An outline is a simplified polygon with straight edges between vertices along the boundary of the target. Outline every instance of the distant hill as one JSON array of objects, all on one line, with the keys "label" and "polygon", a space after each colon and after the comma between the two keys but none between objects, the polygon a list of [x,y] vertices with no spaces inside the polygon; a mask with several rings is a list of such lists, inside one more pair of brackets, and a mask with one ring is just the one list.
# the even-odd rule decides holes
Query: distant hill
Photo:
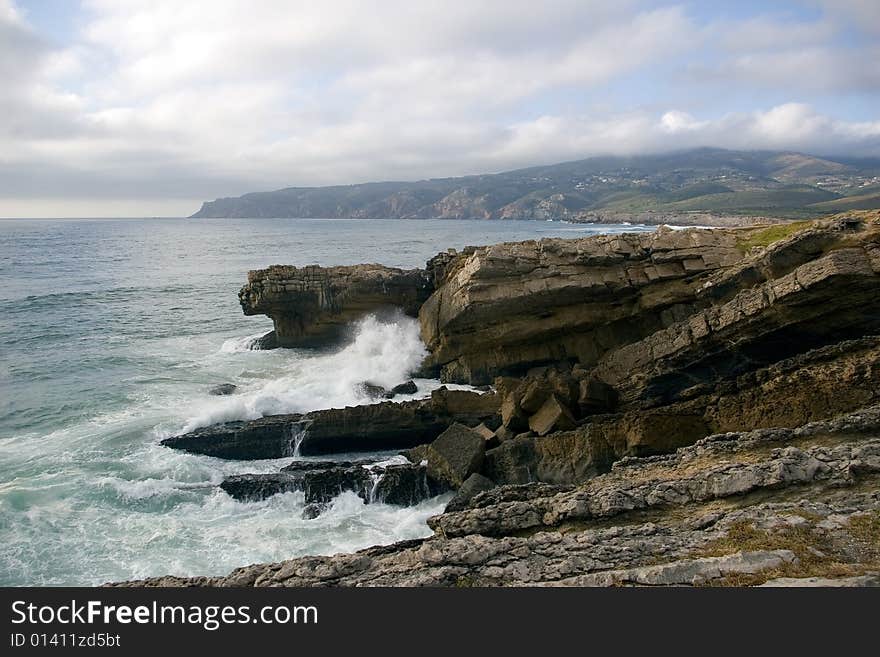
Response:
[{"label": "distant hill", "polygon": [[322,187],[293,187],[206,202],[192,217],[259,217],[339,218],[562,219],[578,221],[625,219],[702,213],[803,218],[851,208],[864,209],[880,208],[880,160],[837,160],[790,152],[768,151],[732,151],[710,147],[664,154],[626,157],[601,157],[493,174],[404,182],[384,182]]}]

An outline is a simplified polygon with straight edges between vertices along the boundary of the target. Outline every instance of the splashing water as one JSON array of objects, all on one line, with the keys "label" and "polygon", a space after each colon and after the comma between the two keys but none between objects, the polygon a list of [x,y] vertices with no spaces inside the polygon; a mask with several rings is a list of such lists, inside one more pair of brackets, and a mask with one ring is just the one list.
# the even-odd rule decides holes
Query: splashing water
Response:
[{"label": "splashing water", "polygon": [[[243,317],[235,295],[248,271],[279,262],[300,266],[378,262],[405,268],[417,267],[444,248],[515,240],[621,231],[622,227],[529,222],[235,219],[207,220],[132,220],[0,221],[0,585],[85,585],[160,574],[220,574],[249,563],[280,560],[306,554],[327,554],[428,535],[426,518],[443,510],[446,499],[437,497],[410,508],[368,504],[349,491],[337,497],[326,512],[314,520],[302,520],[303,494],[289,493],[255,503],[239,503],[216,487],[226,475],[276,471],[292,459],[241,463],[182,453],[159,446],[158,439],[218,421],[253,418],[269,413],[296,412],[369,402],[357,384],[367,380],[387,387],[403,382],[425,354],[414,319],[401,316],[364,318],[341,347],[323,352],[296,350],[252,351],[253,342],[272,328],[267,317]],[[221,382],[236,384],[236,394],[219,398],[207,392]],[[428,395],[440,383],[417,378],[418,396]]]},{"label": "splashing water", "polygon": [[[288,360],[285,374],[269,380],[253,382],[241,376],[239,394],[185,401],[191,412],[187,421],[179,430],[184,432],[215,423],[239,419],[254,419],[270,414],[305,412],[316,409],[356,405],[375,401],[368,396],[360,384],[367,381],[389,388],[407,380],[410,372],[417,368],[427,353],[420,339],[417,320],[399,313],[383,320],[371,315],[357,322],[353,330],[353,339],[347,346],[334,352],[318,354],[300,351]],[[219,353],[235,355],[254,352],[226,350],[227,341]],[[437,387],[424,380],[421,387]]]},{"label": "splashing water", "polygon": [[[251,462],[227,461],[177,452],[157,445],[161,437],[220,421],[255,418],[270,413],[298,412],[370,402],[359,385],[365,379],[387,387],[401,383],[425,355],[416,320],[399,314],[381,319],[369,315],[356,324],[350,342],[339,349],[320,353],[292,350],[264,352],[228,348],[230,344],[246,344],[245,340],[228,340],[207,359],[214,367],[218,358],[238,389],[236,395],[210,396],[205,387],[184,390],[174,381],[142,402],[41,437],[35,435],[0,442],[0,455],[20,476],[0,485],[0,527],[6,540],[0,562],[0,581],[7,584],[97,584],[105,581],[167,573],[202,574],[224,572],[247,562],[278,560],[298,555],[351,551],[374,544],[430,534],[424,520],[441,511],[449,496],[432,499],[410,508],[393,507],[344,491],[318,519],[303,520],[304,497],[298,493],[281,494],[260,502],[238,503],[216,488],[225,476],[243,472],[275,472],[292,458]],[[254,375],[247,360],[279,359],[280,364]],[[290,435],[292,457],[299,458],[299,448],[308,426],[301,426]],[[440,383],[418,379],[418,393],[400,399],[425,396]],[[403,462],[400,456],[388,458],[387,464]],[[374,492],[380,478],[376,474],[372,486]],[[339,455],[340,460],[364,455]],[[78,565],[70,569],[71,557]]]}]

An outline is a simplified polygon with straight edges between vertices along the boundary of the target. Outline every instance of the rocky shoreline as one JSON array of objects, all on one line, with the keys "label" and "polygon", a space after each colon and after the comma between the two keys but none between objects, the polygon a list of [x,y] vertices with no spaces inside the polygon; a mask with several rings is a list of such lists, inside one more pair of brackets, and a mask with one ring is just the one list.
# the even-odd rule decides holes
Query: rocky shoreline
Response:
[{"label": "rocky shoreline", "polygon": [[334,409],[212,426],[162,441],[168,447],[222,458],[253,459],[397,450],[400,456],[382,461],[298,461],[278,473],[229,477],[221,488],[241,500],[256,499],[291,490],[304,490],[311,518],[341,490],[353,490],[366,501],[410,505],[444,492],[454,494],[444,513],[429,520],[434,537],[348,554],[242,567],[226,577],[156,578],[126,585],[223,586],[393,586],[810,584],[872,585],[880,583],[880,240],[880,212],[850,213],[812,222],[715,230],[693,229],[502,244],[440,253],[422,270],[400,270],[374,265],[326,268],[277,266],[251,273],[239,296],[245,314],[268,314],[276,326],[260,347],[324,345],[337,340],[342,326],[365,314],[393,307],[418,318],[429,355],[418,374],[487,388],[475,391],[439,389],[427,399]]}]

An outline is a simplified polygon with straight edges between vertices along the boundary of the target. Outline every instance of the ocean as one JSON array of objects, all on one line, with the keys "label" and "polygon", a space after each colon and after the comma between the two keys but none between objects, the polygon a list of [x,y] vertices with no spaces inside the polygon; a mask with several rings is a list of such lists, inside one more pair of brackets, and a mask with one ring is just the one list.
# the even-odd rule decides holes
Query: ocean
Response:
[{"label": "ocean", "polygon": [[[229,474],[274,471],[291,460],[237,462],[181,453],[158,445],[162,438],[217,422],[364,403],[356,384],[368,379],[390,387],[404,380],[425,354],[415,319],[366,317],[353,327],[347,343],[333,350],[248,350],[248,340],[273,328],[268,317],[244,317],[236,298],[249,270],[279,264],[327,266],[368,262],[416,268],[442,249],[509,241],[639,230],[647,227],[528,222],[275,219],[78,219],[74,220],[0,220],[0,585],[87,585],[164,574],[223,574],[239,566],[312,554],[332,554],[431,534],[425,519],[442,511],[448,495],[408,508],[365,503],[353,493],[343,493],[315,520],[302,519],[303,494],[290,493],[251,503],[237,502],[216,487]],[[207,391],[220,382],[238,385],[238,394],[218,398]],[[438,381],[418,380],[420,397],[440,385]]]}]

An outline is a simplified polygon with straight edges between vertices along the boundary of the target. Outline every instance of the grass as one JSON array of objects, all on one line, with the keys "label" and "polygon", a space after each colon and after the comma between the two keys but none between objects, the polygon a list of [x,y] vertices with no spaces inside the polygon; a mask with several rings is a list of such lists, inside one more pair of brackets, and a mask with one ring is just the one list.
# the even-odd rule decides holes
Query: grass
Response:
[{"label": "grass", "polygon": [[[725,536],[712,540],[693,556],[722,556],[741,551],[780,550],[790,550],[797,556],[796,562],[753,574],[732,575],[710,582],[710,586],[752,586],[780,577],[792,577],[796,578],[813,577],[834,578],[855,576],[880,569],[880,512],[874,511],[852,519],[843,529],[828,533],[817,530],[810,526],[793,526],[770,532],[755,528],[749,521],[743,521],[730,525]],[[814,523],[817,517],[807,513],[799,513],[809,521]]]},{"label": "grass", "polygon": [[798,232],[813,224],[809,221],[798,221],[790,223],[778,224],[759,230],[749,233],[737,239],[737,246],[744,253],[755,247],[767,247]]}]

